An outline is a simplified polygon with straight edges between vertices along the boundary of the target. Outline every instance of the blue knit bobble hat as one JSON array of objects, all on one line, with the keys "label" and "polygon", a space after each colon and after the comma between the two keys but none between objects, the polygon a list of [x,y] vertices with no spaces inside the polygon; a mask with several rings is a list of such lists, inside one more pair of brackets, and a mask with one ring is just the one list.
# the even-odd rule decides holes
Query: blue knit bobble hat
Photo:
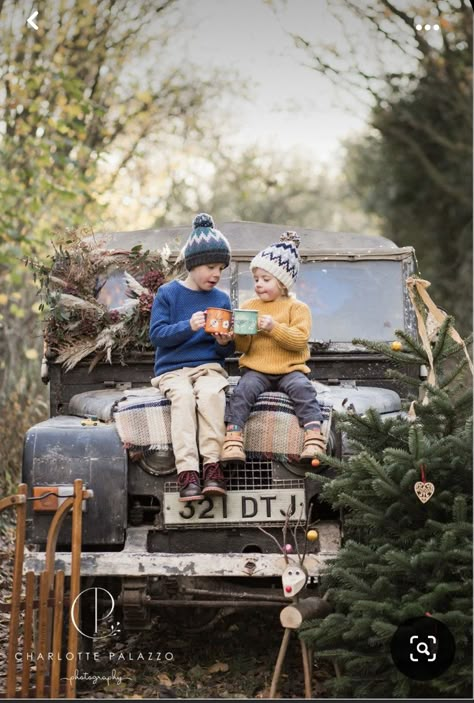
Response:
[{"label": "blue knit bobble hat", "polygon": [[300,238],[296,232],[288,231],[281,235],[280,241],[269,246],[257,254],[250,263],[250,270],[257,268],[261,268],[272,275],[288,290],[292,287],[299,273],[299,260],[298,249],[300,242]]},{"label": "blue knit bobble hat", "polygon": [[193,219],[193,230],[189,236],[184,248],[184,252],[185,266],[188,271],[200,265],[222,263],[226,267],[229,265],[231,252],[229,243],[226,238],[220,231],[215,228],[213,219],[208,213],[200,213]]}]

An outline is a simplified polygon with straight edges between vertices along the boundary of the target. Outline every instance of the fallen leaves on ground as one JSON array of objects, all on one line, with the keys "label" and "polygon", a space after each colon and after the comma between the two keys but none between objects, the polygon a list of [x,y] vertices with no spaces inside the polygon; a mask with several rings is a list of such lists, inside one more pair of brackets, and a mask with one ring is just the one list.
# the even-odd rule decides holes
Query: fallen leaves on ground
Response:
[{"label": "fallen leaves on ground", "polygon": [[225,672],[229,671],[229,665],[225,663],[221,662],[217,662],[209,667],[208,667],[207,671],[211,674]]},{"label": "fallen leaves on ground", "polygon": [[173,681],[173,686],[181,686],[186,685],[186,681],[183,675],[179,672],[178,672]]},{"label": "fallen leaves on ground", "polygon": [[168,687],[172,687],[173,683],[170,677],[165,673],[162,673],[158,675],[158,679],[159,683]]}]

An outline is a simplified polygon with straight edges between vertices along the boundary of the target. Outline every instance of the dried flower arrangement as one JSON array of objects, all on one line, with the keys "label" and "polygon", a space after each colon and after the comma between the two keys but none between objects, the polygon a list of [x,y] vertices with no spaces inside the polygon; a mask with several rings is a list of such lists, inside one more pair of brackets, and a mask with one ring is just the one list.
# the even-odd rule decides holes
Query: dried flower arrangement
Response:
[{"label": "dried flower arrangement", "polygon": [[144,351],[152,348],[149,341],[149,326],[151,307],[157,290],[170,276],[169,248],[165,247],[159,252],[143,251],[141,245],[134,246],[130,251],[106,249],[92,237],[83,238],[83,232],[68,232],[65,242],[53,244],[53,251],[46,264],[32,259],[26,261],[33,271],[34,278],[39,282],[42,301],[40,307],[44,312],[44,335],[48,358],[63,364],[67,372],[87,357],[91,357],[90,370],[103,360],[112,363],[112,352],[123,365],[127,354],[132,351]]}]

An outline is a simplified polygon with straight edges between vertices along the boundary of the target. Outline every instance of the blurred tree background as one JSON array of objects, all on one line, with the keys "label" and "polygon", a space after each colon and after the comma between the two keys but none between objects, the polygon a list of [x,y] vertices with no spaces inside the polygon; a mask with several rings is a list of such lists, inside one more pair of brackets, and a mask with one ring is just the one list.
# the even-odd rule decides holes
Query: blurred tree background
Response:
[{"label": "blurred tree background", "polygon": [[[0,3],[1,64],[0,135],[1,148],[0,185],[2,204],[0,215],[0,447],[4,491],[18,477],[22,436],[27,427],[47,414],[46,393],[38,379],[42,348],[37,291],[21,259],[32,253],[47,255],[49,240],[75,227],[95,230],[106,213],[108,193],[113,192],[118,175],[126,172],[131,157],[148,140],[153,141],[159,163],[160,144],[171,138],[177,150],[185,139],[197,139],[202,129],[203,103],[213,98],[222,87],[219,75],[208,82],[200,79],[193,67],[182,68],[163,58],[180,21],[175,0],[147,3],[128,3],[123,0],[80,0],[74,3],[45,0],[35,5],[44,21],[36,32],[26,26],[27,5],[6,0]],[[149,63],[148,71],[132,70],[145,55],[161,57],[159,65]],[[124,224],[133,227],[133,220]]]},{"label": "blurred tree background", "polygon": [[[236,72],[204,72],[200,66],[182,62],[174,49],[177,38],[191,36],[181,0],[147,2],[119,0],[40,0],[34,6],[47,21],[35,33],[24,24],[31,6],[9,0],[0,0],[0,193],[0,495],[18,479],[24,431],[47,414],[47,389],[39,382],[42,341],[37,290],[21,259],[32,254],[48,256],[51,241],[77,227],[93,233],[189,223],[197,210],[209,210],[217,221],[240,219],[280,223],[288,226],[381,233],[401,244],[415,245],[423,276],[433,281],[433,297],[457,317],[458,325],[465,333],[470,325],[471,248],[471,145],[472,25],[467,0],[415,1],[413,14],[439,17],[440,29],[433,44],[394,3],[383,0],[327,0],[347,31],[346,48],[314,46],[307,37],[294,37],[306,62],[339,85],[346,101],[370,99],[372,110],[367,131],[346,144],[346,161],[327,170],[306,153],[286,152],[252,143],[239,148],[228,139],[233,127],[226,108],[235,96],[252,98],[252,87]],[[354,21],[370,25],[387,65],[369,69],[359,57]],[[390,69],[392,52],[406,53],[410,70],[396,72]],[[284,1],[273,0],[271,5],[278,16]]]},{"label": "blurred tree background", "polygon": [[[328,76],[357,100],[369,100],[372,107],[367,133],[347,143],[345,171],[351,187],[364,211],[379,216],[380,232],[400,245],[413,245],[416,250],[422,276],[432,282],[431,294],[455,317],[459,328],[468,333],[472,328],[472,77],[472,8],[469,0],[444,0],[413,2],[408,10],[406,4],[388,0],[368,0],[363,3],[349,0],[329,4],[345,26],[356,26],[358,22],[370,23],[373,28],[373,46],[377,52],[380,66],[367,65],[367,54],[358,50],[359,36],[357,31],[347,32],[344,51],[329,44],[325,47],[315,46],[305,37],[295,36],[295,41],[315,70]],[[401,53],[406,59],[406,70],[399,70]]]}]

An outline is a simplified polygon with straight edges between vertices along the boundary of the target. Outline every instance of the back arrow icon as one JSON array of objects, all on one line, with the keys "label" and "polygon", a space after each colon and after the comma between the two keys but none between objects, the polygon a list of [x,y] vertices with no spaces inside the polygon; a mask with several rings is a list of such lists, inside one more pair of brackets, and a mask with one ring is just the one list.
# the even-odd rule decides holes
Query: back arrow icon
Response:
[{"label": "back arrow icon", "polygon": [[27,20],[27,24],[35,30],[38,30],[38,26],[34,21],[38,14],[38,11],[34,11],[31,15]]}]

